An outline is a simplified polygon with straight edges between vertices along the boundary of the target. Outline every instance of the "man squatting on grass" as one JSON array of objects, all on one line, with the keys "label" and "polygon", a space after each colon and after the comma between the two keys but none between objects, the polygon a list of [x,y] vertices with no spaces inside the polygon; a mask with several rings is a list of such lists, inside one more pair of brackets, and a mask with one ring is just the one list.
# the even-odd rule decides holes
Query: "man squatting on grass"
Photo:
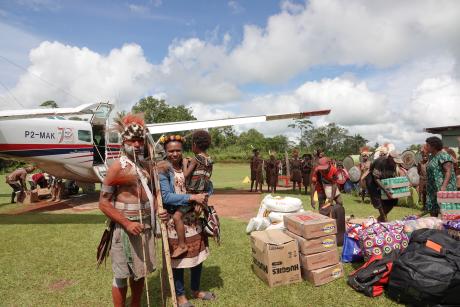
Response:
[{"label": "man squatting on grass", "polygon": [[16,170],[10,174],[6,176],[6,183],[8,183],[13,190],[11,196],[11,203],[15,203],[15,197],[17,192],[22,192],[27,191],[26,178],[27,174],[31,173],[34,171],[35,167],[33,166],[29,166],[25,168],[20,168]]},{"label": "man squatting on grass", "polygon": [[[112,261],[112,267],[114,276],[112,286],[112,295],[114,306],[125,306],[127,290],[127,280],[129,277],[132,299],[131,306],[140,306],[144,283],[144,279],[147,275],[155,270],[154,228],[151,221],[151,215],[155,215],[155,207],[152,208],[154,198],[148,186],[144,187],[141,181],[150,182],[149,172],[138,161],[143,159],[145,129],[143,119],[133,115],[127,115],[118,123],[120,133],[122,137],[122,156],[109,167],[101,189],[101,194],[99,202],[99,207],[103,213],[116,223],[113,235],[110,253]],[[163,220],[167,220],[167,213],[165,212],[159,216]],[[139,211],[143,214],[141,222]]]}]

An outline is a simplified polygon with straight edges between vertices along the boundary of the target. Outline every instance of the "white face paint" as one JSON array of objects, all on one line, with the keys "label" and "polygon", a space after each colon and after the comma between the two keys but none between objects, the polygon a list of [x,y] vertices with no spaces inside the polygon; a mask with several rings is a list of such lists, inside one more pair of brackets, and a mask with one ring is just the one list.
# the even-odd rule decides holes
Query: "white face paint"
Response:
[{"label": "white face paint", "polygon": [[133,157],[137,158],[134,160],[138,161],[142,161],[145,160],[144,155],[144,148],[142,147],[138,148],[140,149],[135,149],[135,147],[127,144],[123,144],[125,153],[129,156],[135,158]]},{"label": "white face paint", "polygon": [[125,144],[123,144],[125,153],[130,156],[134,156],[134,151],[135,151],[133,146]]}]

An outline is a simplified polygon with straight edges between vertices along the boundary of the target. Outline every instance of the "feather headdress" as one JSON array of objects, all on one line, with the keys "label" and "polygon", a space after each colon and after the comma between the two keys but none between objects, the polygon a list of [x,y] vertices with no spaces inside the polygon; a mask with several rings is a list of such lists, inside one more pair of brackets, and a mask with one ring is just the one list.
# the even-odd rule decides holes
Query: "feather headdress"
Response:
[{"label": "feather headdress", "polygon": [[123,117],[115,119],[115,128],[120,134],[123,140],[123,141],[137,139],[144,139],[145,135],[145,123],[142,117],[142,115],[138,114],[128,114]]}]

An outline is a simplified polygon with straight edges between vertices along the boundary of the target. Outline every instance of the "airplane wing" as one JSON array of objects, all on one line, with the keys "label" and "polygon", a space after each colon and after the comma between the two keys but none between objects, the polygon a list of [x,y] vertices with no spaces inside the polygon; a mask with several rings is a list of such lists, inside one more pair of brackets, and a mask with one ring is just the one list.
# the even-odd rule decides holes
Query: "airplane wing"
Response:
[{"label": "airplane wing", "polygon": [[46,108],[23,110],[12,110],[0,111],[0,119],[10,119],[31,118],[51,116],[56,116],[60,115],[63,116],[70,115],[74,115],[93,114],[93,109],[97,107],[101,103],[92,103],[88,104],[83,104],[74,108]]},{"label": "airplane wing", "polygon": [[272,115],[268,115],[252,116],[221,119],[212,120],[175,122],[170,123],[148,124],[147,128],[150,134],[162,134],[171,132],[211,128],[228,126],[245,124],[258,123],[269,121],[287,119],[299,119],[307,117],[316,116],[328,115],[331,110],[318,110],[320,111],[315,111],[295,113],[291,113]]}]

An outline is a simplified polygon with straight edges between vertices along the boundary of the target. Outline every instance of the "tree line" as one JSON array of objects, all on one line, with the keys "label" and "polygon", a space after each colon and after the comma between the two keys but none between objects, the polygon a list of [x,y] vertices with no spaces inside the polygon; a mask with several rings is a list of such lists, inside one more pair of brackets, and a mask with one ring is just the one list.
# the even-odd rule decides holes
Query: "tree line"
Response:
[{"label": "tree line", "polygon": [[[290,140],[284,135],[277,135],[272,137],[268,137],[255,129],[250,129],[244,132],[238,134],[233,127],[227,127],[213,128],[209,129],[212,139],[212,143],[210,152],[216,161],[246,161],[251,157],[253,149],[259,149],[262,155],[268,158],[268,151],[276,152],[280,159],[286,151],[290,153],[292,149],[296,148],[300,149],[301,153],[313,153],[318,149],[325,151],[326,155],[338,159],[342,159],[347,155],[359,153],[360,148],[366,145],[368,141],[359,134],[351,135],[348,130],[334,123],[322,126],[315,127],[312,122],[307,119],[301,119],[288,126],[301,131],[299,137],[296,141]],[[155,123],[196,120],[192,110],[182,105],[174,106],[169,105],[164,99],[160,99],[151,96],[141,99],[132,107],[131,112],[136,113],[144,113],[145,123]],[[184,150],[190,150],[190,145],[188,142]],[[186,138],[189,133],[185,132]]]},{"label": "tree line", "polygon": [[[365,146],[369,141],[359,134],[352,134],[345,128],[333,123],[316,127],[309,119],[300,119],[289,125],[289,127],[299,132],[299,136],[294,140],[289,140],[285,135],[267,136],[254,128],[238,134],[232,126],[209,129],[212,139],[212,145],[209,152],[216,161],[237,162],[248,161],[252,155],[252,149],[259,149],[263,157],[268,158],[268,151],[275,152],[280,160],[286,151],[290,154],[293,148],[298,148],[302,154],[307,153],[313,154],[318,149],[323,150],[327,156],[340,160],[349,155],[359,153],[361,147]],[[133,113],[143,113],[146,123],[159,123],[196,120],[192,109],[182,105],[170,105],[163,99],[148,96],[139,100],[129,111]],[[0,159],[0,171],[19,165]],[[59,108],[58,104],[51,99],[40,104],[41,107]],[[184,149],[189,152],[191,144],[187,142]],[[120,111],[117,116],[123,116],[128,111]],[[186,138],[190,136],[190,132],[181,132]],[[77,116],[68,119],[78,120]],[[409,148],[417,148],[416,144]],[[372,147],[378,147],[378,142]],[[157,139],[161,136],[153,136]]]}]

